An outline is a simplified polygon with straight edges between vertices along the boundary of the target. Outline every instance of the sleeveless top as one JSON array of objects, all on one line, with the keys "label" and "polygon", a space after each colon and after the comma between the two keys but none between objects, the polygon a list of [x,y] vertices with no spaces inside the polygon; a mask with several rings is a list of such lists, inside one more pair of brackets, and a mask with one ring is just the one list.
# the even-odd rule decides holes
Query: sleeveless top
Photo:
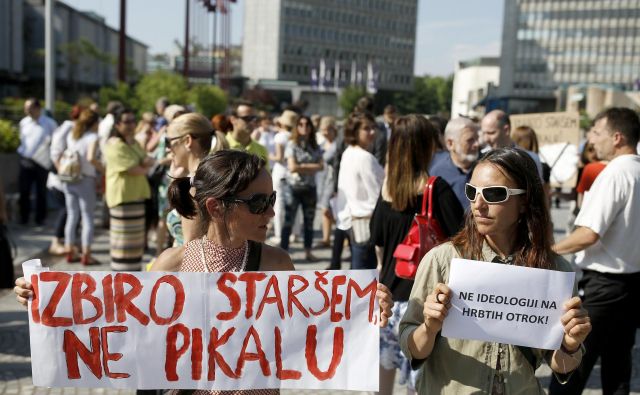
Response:
[{"label": "sleeveless top", "polygon": [[[184,257],[181,265],[179,271],[184,272],[217,272],[240,271],[258,271],[261,257],[262,244],[257,242],[249,241],[245,242],[243,246],[239,248],[232,248],[219,245],[205,237],[193,240],[185,245]],[[254,390],[233,390],[229,391],[209,390],[173,390],[168,393],[175,395],[280,395],[279,389],[256,389]]]}]

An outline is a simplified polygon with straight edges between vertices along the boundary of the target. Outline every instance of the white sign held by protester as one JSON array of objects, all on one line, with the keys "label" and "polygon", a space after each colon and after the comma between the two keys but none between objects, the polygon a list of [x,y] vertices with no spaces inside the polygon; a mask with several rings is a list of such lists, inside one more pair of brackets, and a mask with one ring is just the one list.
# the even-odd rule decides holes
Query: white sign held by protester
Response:
[{"label": "white sign held by protester", "polygon": [[58,387],[98,387],[152,389],[197,389],[220,390],[271,388],[306,389],[340,389],[366,391],[378,391],[379,338],[376,270],[338,271],[179,273],[145,272],[58,272],[41,269],[32,261],[25,264],[25,276],[34,285],[35,297],[29,304],[29,318],[33,381],[35,386]]},{"label": "white sign held by protester", "polygon": [[575,273],[538,269],[495,263],[458,259],[453,259],[451,266],[448,285],[453,292],[452,305],[442,327],[442,336],[454,338],[479,340],[553,350],[559,348],[562,340],[563,328],[560,319],[564,312],[563,304],[572,297]]}]

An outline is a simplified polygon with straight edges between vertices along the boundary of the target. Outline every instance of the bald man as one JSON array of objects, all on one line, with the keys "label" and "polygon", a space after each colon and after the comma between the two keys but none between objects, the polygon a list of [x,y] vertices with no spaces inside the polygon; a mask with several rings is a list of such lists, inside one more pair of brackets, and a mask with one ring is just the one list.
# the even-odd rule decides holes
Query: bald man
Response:
[{"label": "bald man", "polygon": [[[505,147],[515,147],[516,145],[512,140],[510,135],[511,127],[509,116],[503,110],[494,110],[486,114],[481,123],[481,133],[484,142],[490,150]],[[535,162],[541,181],[543,178],[542,165],[538,154],[531,151],[525,150]]]}]

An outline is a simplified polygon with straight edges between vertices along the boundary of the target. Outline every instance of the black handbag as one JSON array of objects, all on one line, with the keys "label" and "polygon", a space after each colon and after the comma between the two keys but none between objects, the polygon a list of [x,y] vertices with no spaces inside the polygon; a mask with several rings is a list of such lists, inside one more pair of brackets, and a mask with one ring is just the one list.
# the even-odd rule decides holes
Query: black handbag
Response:
[{"label": "black handbag", "polygon": [[13,260],[16,255],[16,249],[15,245],[9,236],[7,226],[0,224],[0,288],[10,289],[14,287],[14,271]]}]

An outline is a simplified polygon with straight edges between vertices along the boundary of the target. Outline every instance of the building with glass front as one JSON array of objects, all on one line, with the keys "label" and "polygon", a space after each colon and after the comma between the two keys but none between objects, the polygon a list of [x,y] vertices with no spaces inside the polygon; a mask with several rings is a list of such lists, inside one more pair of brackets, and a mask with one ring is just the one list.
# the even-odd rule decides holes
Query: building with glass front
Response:
[{"label": "building with glass front", "polygon": [[417,0],[245,0],[245,7],[242,64],[243,75],[256,82],[263,80],[294,81],[303,85],[318,85],[330,88],[373,83],[376,89],[399,90],[408,90],[412,88],[414,61],[417,9]]},{"label": "building with glass front", "polygon": [[561,91],[574,84],[597,84],[625,91],[637,90],[640,83],[640,0],[505,0],[499,95],[502,102],[499,106],[513,112],[553,111],[556,107],[557,90]]}]

